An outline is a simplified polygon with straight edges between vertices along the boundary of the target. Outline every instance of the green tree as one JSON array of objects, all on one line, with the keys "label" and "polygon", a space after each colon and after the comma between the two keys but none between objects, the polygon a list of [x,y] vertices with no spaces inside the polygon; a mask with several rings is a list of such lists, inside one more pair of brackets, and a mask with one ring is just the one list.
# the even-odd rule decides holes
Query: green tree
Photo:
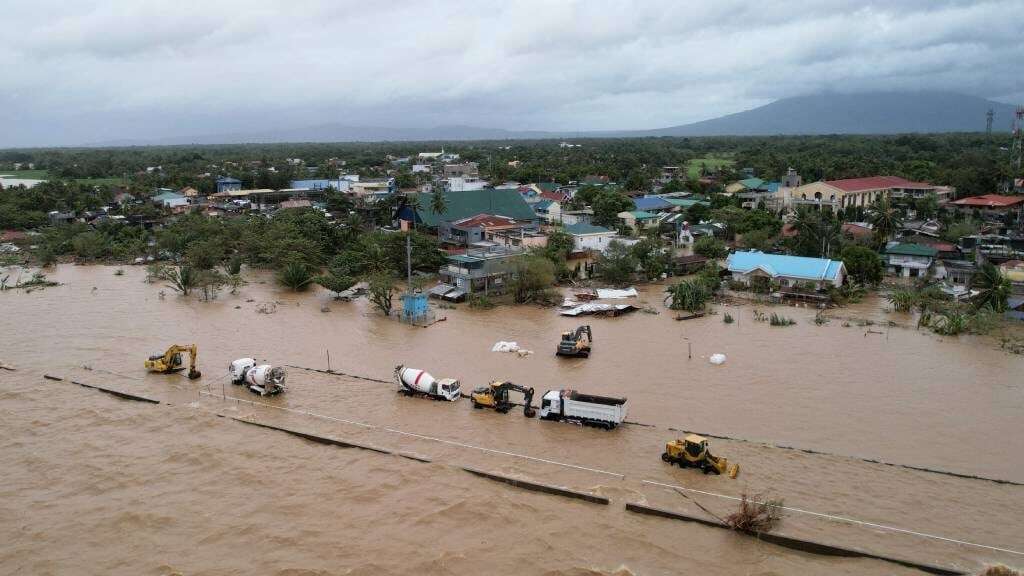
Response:
[{"label": "green tree", "polygon": [[868,248],[855,245],[847,245],[841,250],[840,257],[843,262],[847,272],[852,279],[858,283],[875,285],[881,281],[883,276],[883,267],[882,260],[876,252]]},{"label": "green tree", "polygon": [[338,271],[330,270],[328,273],[317,276],[313,281],[335,294],[335,298],[339,297],[340,293],[347,291],[357,283],[357,278],[346,275]]},{"label": "green tree", "polygon": [[614,227],[619,223],[618,214],[622,212],[632,210],[634,207],[633,201],[614,190],[605,188],[600,190],[595,196],[591,203],[591,207],[594,212],[593,221],[595,225],[608,226]]},{"label": "green tree", "polygon": [[162,276],[165,281],[169,282],[168,287],[184,296],[188,296],[193,288],[197,287],[200,281],[198,271],[186,265],[187,266],[167,267],[162,270]]},{"label": "green tree", "polygon": [[972,298],[972,302],[976,308],[989,308],[997,312],[1003,312],[1007,309],[1009,296],[1012,292],[1012,287],[1010,279],[1004,276],[998,268],[991,263],[986,262],[978,270],[972,278],[972,288],[979,292]]},{"label": "green tree", "polygon": [[618,240],[612,240],[597,261],[597,268],[601,277],[606,281],[613,284],[622,284],[628,282],[636,271],[638,263],[630,247]]},{"label": "green tree", "polygon": [[695,253],[710,259],[720,259],[725,258],[728,254],[728,250],[724,242],[709,235],[701,237],[694,241],[693,249]]},{"label": "green tree", "polygon": [[446,196],[442,193],[435,192],[435,193],[431,195],[430,205],[430,209],[432,213],[440,217],[442,215],[446,213],[448,206]]},{"label": "green tree", "polygon": [[548,259],[542,256],[529,254],[516,259],[513,276],[510,283],[513,300],[516,304],[529,303],[548,303],[552,297],[550,291],[555,281],[555,268],[553,263]]},{"label": "green tree", "polygon": [[874,237],[877,246],[882,246],[898,232],[902,225],[903,220],[901,212],[893,203],[889,197],[883,196],[873,202],[868,212],[869,221],[872,225]]},{"label": "green tree", "polygon": [[369,287],[368,292],[369,298],[374,307],[381,311],[386,316],[390,316],[393,306],[393,299],[395,287],[395,283],[394,276],[388,272],[375,272],[369,276]]},{"label": "green tree", "polygon": [[671,301],[669,307],[674,310],[685,310],[695,313],[703,310],[710,295],[707,285],[699,279],[687,279],[666,288],[666,292]]},{"label": "green tree", "polygon": [[296,292],[306,290],[315,278],[313,269],[307,264],[297,260],[286,263],[278,272],[276,277],[278,282]]}]

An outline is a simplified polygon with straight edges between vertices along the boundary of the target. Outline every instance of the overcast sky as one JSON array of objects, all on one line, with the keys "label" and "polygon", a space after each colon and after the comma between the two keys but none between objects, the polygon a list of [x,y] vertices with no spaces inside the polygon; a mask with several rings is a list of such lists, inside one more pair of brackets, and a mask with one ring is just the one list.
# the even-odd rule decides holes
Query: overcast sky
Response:
[{"label": "overcast sky", "polygon": [[0,146],[50,145],[256,131],[333,123],[364,126],[425,127],[450,124],[539,130],[635,129],[671,126],[747,109],[782,97],[828,91],[943,89],[1009,102],[1024,99],[1024,1],[983,2],[893,1],[874,3],[817,0],[785,2],[684,1],[469,1],[465,2],[308,0],[156,0],[0,0]]}]

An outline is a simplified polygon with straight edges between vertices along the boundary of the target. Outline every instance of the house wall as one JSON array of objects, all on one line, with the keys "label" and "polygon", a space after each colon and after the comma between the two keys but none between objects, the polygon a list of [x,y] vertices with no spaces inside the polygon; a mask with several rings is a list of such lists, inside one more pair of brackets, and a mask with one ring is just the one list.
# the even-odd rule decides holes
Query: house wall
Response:
[{"label": "house wall", "polygon": [[589,250],[593,250],[598,252],[602,252],[607,248],[611,241],[617,238],[616,232],[608,232],[606,233],[598,233],[578,235],[573,235],[574,251],[579,252]]}]

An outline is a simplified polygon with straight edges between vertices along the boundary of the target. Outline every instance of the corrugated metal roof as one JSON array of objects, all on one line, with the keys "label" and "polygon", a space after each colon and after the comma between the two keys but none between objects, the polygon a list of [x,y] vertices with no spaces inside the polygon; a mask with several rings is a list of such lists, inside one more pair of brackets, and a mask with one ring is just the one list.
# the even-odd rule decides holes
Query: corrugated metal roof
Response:
[{"label": "corrugated metal roof", "polygon": [[901,243],[886,248],[884,253],[889,254],[930,257],[935,257],[939,251],[934,247],[917,244]]},{"label": "corrugated metal roof", "polygon": [[582,223],[564,225],[565,232],[572,235],[596,234],[601,233],[609,233],[613,231],[605,227]]},{"label": "corrugated metal roof", "polygon": [[741,251],[729,254],[726,265],[730,272],[748,273],[756,269],[760,269],[771,276],[780,276],[810,280],[837,280],[839,272],[843,269],[843,262],[825,259]]},{"label": "corrugated metal roof", "polygon": [[502,215],[518,220],[531,221],[539,218],[516,189],[489,189],[443,192],[446,202],[446,211],[439,216],[430,209],[433,193],[421,193],[417,195],[419,202],[418,216],[421,222],[428,226],[436,226],[439,221],[453,221],[483,213]]}]

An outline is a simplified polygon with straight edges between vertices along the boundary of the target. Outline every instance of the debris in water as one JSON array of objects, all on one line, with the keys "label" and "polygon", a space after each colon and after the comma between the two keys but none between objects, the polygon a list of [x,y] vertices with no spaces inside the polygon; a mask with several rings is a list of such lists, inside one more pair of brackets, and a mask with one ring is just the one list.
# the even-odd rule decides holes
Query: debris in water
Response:
[{"label": "debris in water", "polygon": [[710,355],[709,362],[715,365],[719,365],[723,364],[726,360],[726,355],[719,353]]},{"label": "debris in water", "polygon": [[727,516],[724,521],[733,529],[742,531],[767,532],[773,529],[782,518],[782,509],[784,502],[780,499],[768,499],[762,494],[756,494],[751,497],[744,493],[737,511]]},{"label": "debris in water", "polygon": [[324,304],[323,306],[322,304],[320,311],[323,313],[328,313],[331,311],[328,305]]},{"label": "debris in water", "polygon": [[256,309],[257,313],[266,314],[272,314],[276,313],[277,309],[277,304],[274,302],[263,302]]},{"label": "debris in water", "polygon": [[506,352],[517,353],[520,357],[524,357],[533,353],[532,351],[520,348],[517,342],[499,341],[493,345],[491,351],[494,352]]}]

